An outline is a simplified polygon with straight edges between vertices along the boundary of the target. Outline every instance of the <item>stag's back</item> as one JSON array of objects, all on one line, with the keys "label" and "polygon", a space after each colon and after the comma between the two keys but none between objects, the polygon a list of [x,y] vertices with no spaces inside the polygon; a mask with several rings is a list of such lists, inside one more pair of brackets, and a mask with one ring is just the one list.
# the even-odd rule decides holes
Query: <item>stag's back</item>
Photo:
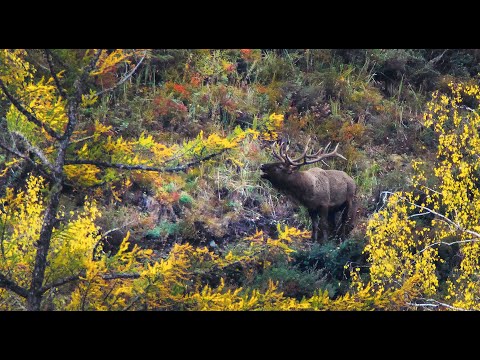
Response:
[{"label": "stag's back", "polygon": [[335,170],[324,170],[325,173],[329,180],[330,188],[330,206],[336,206],[344,203],[347,199],[351,199],[354,197],[356,190],[356,185],[353,179],[347,174],[343,171]]},{"label": "stag's back", "polygon": [[303,185],[301,187],[302,191],[295,193],[298,200],[308,208],[316,208],[320,206],[336,207],[344,204],[347,199],[353,198],[356,188],[354,180],[343,171],[335,170],[324,170],[320,168],[313,168],[306,171],[298,172],[299,176],[299,180]]}]

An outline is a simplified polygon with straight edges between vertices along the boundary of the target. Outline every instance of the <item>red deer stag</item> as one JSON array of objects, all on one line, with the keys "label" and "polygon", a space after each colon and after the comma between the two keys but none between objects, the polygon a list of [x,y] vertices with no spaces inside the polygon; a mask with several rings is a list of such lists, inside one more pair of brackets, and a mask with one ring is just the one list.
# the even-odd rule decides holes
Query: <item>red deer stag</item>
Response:
[{"label": "red deer stag", "polygon": [[292,159],[287,153],[289,146],[287,142],[282,142],[279,147],[279,152],[274,151],[277,144],[272,145],[272,154],[282,162],[263,164],[261,167],[262,173],[261,177],[271,182],[274,188],[286,194],[291,200],[304,206],[308,209],[312,222],[312,241],[318,241],[318,228],[320,215],[320,228],[322,232],[324,243],[328,238],[328,231],[329,223],[331,228],[335,226],[335,214],[342,210],[341,231],[345,234],[346,223],[353,221],[354,212],[353,203],[356,190],[356,185],[353,179],[343,171],[333,170],[325,170],[315,167],[308,170],[298,171],[302,166],[319,162],[329,157],[336,156],[346,160],[346,158],[337,152],[339,143],[332,152],[327,152],[330,144],[314,153],[307,154],[309,138],[303,152],[298,158]]}]

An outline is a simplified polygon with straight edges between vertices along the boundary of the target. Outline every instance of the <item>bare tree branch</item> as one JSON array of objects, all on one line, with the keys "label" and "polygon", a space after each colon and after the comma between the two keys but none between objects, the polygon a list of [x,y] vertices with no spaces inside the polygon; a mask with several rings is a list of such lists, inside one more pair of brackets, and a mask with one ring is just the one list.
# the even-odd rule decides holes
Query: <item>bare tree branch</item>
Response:
[{"label": "bare tree branch", "polygon": [[53,68],[52,58],[52,54],[50,50],[48,49],[44,49],[45,55],[49,68],[50,73],[52,76],[56,85],[57,89],[62,97],[65,99],[67,98],[67,95],[65,91],[61,85],[58,77]]},{"label": "bare tree branch", "polygon": [[417,307],[424,307],[428,308],[429,307],[433,308],[444,307],[452,310],[459,311],[469,311],[469,310],[462,308],[455,307],[445,303],[443,303],[433,299],[419,299],[419,300],[427,302],[428,303],[407,303],[407,305]]},{"label": "bare tree branch", "polygon": [[1,142],[0,143],[0,148],[1,148],[12,154],[29,162],[33,164],[35,164],[28,156],[24,155],[13,149],[12,149]]},{"label": "bare tree branch", "polygon": [[467,243],[474,242],[480,242],[480,239],[466,239],[468,240],[454,241],[449,243],[440,241],[438,242],[433,243],[427,246],[418,253],[421,253],[430,248],[437,245],[444,245],[451,246],[455,244]]},{"label": "bare tree branch", "polygon": [[50,284],[43,287],[38,291],[42,294],[43,294],[52,288],[59,287],[66,284],[80,279],[80,277],[85,275],[84,272],[83,274],[75,275],[62,279]]},{"label": "bare tree branch", "polygon": [[0,288],[3,288],[11,291],[24,298],[27,298],[28,294],[28,290],[20,286],[13,281],[5,277],[6,276],[0,273]]},{"label": "bare tree branch", "polygon": [[50,54],[53,60],[55,60],[62,68],[71,70],[72,68],[69,64],[65,63],[56,53],[52,52]]},{"label": "bare tree branch", "polygon": [[419,213],[408,216],[409,219],[415,217],[426,215],[430,214],[430,212],[422,212],[424,213]]},{"label": "bare tree branch", "polygon": [[69,146],[73,144],[79,143],[90,139],[95,137],[95,135],[89,135],[91,136],[86,136],[86,137],[74,140],[71,140],[69,144]]},{"label": "bare tree branch", "polygon": [[136,273],[113,273],[115,274],[102,275],[102,279],[106,280],[123,279],[135,279],[140,277],[140,274]]},{"label": "bare tree branch", "polygon": [[441,60],[441,59],[444,55],[449,49],[445,49],[441,54],[430,60],[427,64],[428,66],[432,66],[436,64],[437,62]]},{"label": "bare tree branch", "polygon": [[[443,221],[447,223],[458,230],[469,234],[475,237],[476,238],[480,238],[480,233],[470,230],[464,228],[457,223],[450,219],[446,216],[435,211],[431,209],[411,202],[407,199],[404,197],[399,196],[399,199],[401,199],[405,201],[409,204],[424,211],[428,212],[438,217]],[[383,191],[382,194],[387,194],[392,195],[395,193],[388,191]]]},{"label": "bare tree branch", "polygon": [[0,147],[13,155],[18,157],[26,161],[31,164],[46,178],[50,180],[53,180],[52,175],[45,170],[42,166],[34,161],[29,157],[26,155],[22,154],[15,150],[10,148],[1,142],[0,143]]},{"label": "bare tree branch", "polygon": [[129,304],[122,309],[122,311],[127,311],[131,309],[136,303],[136,302],[142,298],[142,295],[138,295],[129,303],[131,304]]},{"label": "bare tree branch", "polygon": [[102,94],[113,90],[117,87],[121,85],[125,82],[132,76],[143,61],[144,60],[146,56],[146,51],[143,56],[132,70],[116,84],[112,87],[107,89],[102,90],[96,93],[95,96],[98,96]]},{"label": "bare tree branch", "polygon": [[[65,278],[43,287],[38,291],[42,294],[53,288],[59,287],[68,283],[79,280],[80,278],[85,276],[85,272]],[[135,279],[140,277],[140,274],[136,273],[116,273],[103,275],[100,277],[104,280],[125,279]],[[1,286],[1,281],[0,284]]]},{"label": "bare tree branch", "polygon": [[185,164],[174,167],[165,168],[161,167],[150,166],[144,165],[134,165],[118,163],[110,163],[101,161],[91,160],[65,160],[65,164],[89,165],[93,165],[102,168],[115,168],[125,170],[141,170],[145,171],[166,172],[171,172],[169,173],[184,171],[193,166],[210,159],[223,153],[228,149],[224,149],[219,152],[211,154],[207,156]]},{"label": "bare tree branch", "polygon": [[41,162],[41,163],[51,171],[54,171],[53,165],[51,163],[47,158],[43,152],[43,151],[31,144],[25,136],[18,132],[14,131],[10,133],[18,138],[24,143],[27,148],[27,150],[35,155]]},{"label": "bare tree branch", "polygon": [[14,97],[10,93],[3,82],[0,78],[0,87],[9,100],[22,114],[26,116],[27,120],[44,129],[49,135],[58,140],[60,137],[50,126],[42,122],[35,117],[32,113],[25,109],[19,101]]}]

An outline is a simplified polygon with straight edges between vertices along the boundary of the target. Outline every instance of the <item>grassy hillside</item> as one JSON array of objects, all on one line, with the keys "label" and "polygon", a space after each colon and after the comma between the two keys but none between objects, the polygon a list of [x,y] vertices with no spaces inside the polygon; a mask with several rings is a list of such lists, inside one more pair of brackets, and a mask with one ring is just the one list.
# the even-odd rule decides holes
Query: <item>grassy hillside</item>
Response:
[{"label": "grassy hillside", "polygon": [[[424,120],[433,91],[448,94],[450,84],[478,85],[480,51],[476,50],[412,49],[255,49],[179,50],[156,49],[137,53],[126,63],[122,59],[109,67],[107,54],[98,73],[91,73],[87,85],[94,95],[80,107],[78,124],[67,151],[71,163],[63,168],[65,178],[59,202],[59,221],[68,220],[94,201],[102,217],[91,218],[98,235],[93,255],[113,263],[123,256],[132,256],[132,262],[147,256],[150,262],[172,261],[172,255],[179,251],[191,261],[182,276],[168,285],[169,277],[163,273],[162,284],[151,297],[126,292],[123,309],[233,309],[243,295],[242,309],[270,309],[268,304],[283,304],[272,308],[311,309],[421,309],[409,303],[392,300],[399,288],[377,290],[378,299],[367,288],[351,293],[356,284],[369,282],[371,261],[366,250],[372,236],[366,231],[374,214],[387,207],[388,193],[414,190],[415,162],[435,164],[439,142],[438,132]],[[332,236],[327,243],[312,243],[309,238],[311,223],[307,210],[295,204],[260,177],[260,165],[275,161],[270,149],[275,139],[290,139],[290,150],[298,155],[309,137],[314,149],[339,142],[339,151],[348,160],[330,159],[320,167],[346,171],[357,183],[355,227],[343,241]],[[45,145],[37,133],[21,124],[30,124],[21,113],[14,120],[12,100],[4,92],[0,104],[0,116],[4,121],[3,143],[31,155],[32,161],[11,162],[16,155],[2,147],[0,191],[5,209],[25,189],[30,175],[45,176],[34,148],[38,147],[49,157],[55,155],[58,148]],[[35,81],[52,77],[51,67],[66,70],[58,77],[71,97],[79,71],[87,62],[81,50],[53,50],[50,58],[38,49],[25,53],[24,60],[36,68]],[[49,290],[42,301],[41,309],[116,309],[116,300],[80,302],[81,294],[90,294],[80,279],[67,285]],[[458,247],[447,246],[441,249],[435,272],[440,282],[438,293],[447,291],[447,280],[464,256]],[[74,162],[79,160],[161,167],[160,171],[147,171]],[[8,288],[1,293],[0,307],[7,309],[25,308],[22,300],[15,300]],[[1,71],[12,94],[23,87],[6,78],[16,66],[4,56]],[[3,244],[14,238],[16,222],[7,222],[7,210],[3,210]],[[416,281],[402,283],[401,291],[422,297]],[[12,262],[4,253],[3,273],[14,271],[23,261]],[[50,106],[53,100],[42,102],[29,104],[32,112]],[[461,106],[476,109],[477,101],[473,94]],[[14,132],[22,133],[32,144],[24,145]],[[256,297],[263,299],[250,307],[244,304]],[[47,185],[41,192],[50,202]],[[427,227],[432,219],[418,217]],[[208,261],[199,251],[211,254]],[[139,270],[117,267],[122,271]],[[349,296],[358,297],[351,304]]]}]

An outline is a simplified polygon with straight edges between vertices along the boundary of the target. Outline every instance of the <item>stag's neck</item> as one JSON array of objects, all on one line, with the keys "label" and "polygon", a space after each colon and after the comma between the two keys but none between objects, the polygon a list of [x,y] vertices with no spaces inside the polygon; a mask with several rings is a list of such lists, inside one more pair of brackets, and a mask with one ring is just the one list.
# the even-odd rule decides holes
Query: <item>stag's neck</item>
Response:
[{"label": "stag's neck", "polygon": [[307,176],[305,171],[299,171],[289,174],[285,174],[284,177],[280,178],[271,179],[272,185],[279,190],[287,193],[294,194],[299,194],[302,190],[306,180],[307,182]]}]

